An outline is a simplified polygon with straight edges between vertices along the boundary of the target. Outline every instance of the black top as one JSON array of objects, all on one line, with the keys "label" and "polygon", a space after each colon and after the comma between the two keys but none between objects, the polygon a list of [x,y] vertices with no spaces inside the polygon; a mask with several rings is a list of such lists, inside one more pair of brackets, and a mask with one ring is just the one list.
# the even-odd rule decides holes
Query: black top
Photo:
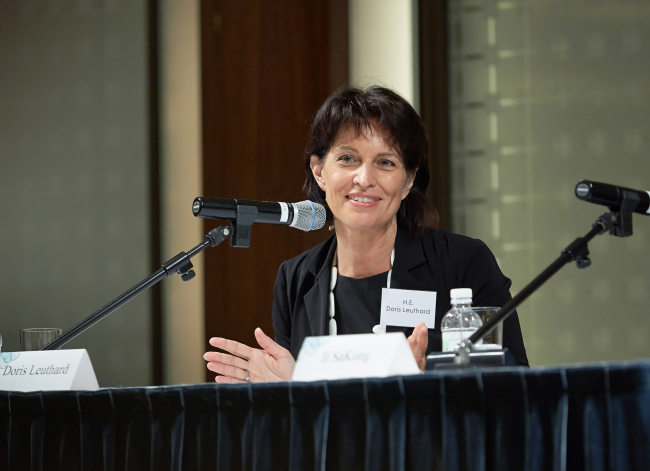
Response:
[{"label": "black top", "polygon": [[388,271],[380,274],[364,278],[357,279],[339,275],[337,277],[337,282],[334,290],[335,304],[335,319],[337,323],[337,334],[358,334],[372,332],[372,328],[380,322],[380,313],[382,288],[386,288]]},{"label": "black top", "polygon": [[[436,307],[436,325],[429,329],[427,352],[442,350],[440,322],[450,307],[450,290],[454,288],[471,288],[473,292],[473,306],[502,306],[511,299],[509,289],[512,283],[502,273],[492,253],[482,241],[444,231],[426,229],[423,234],[413,235],[398,227],[395,243],[395,255],[390,288],[433,291],[437,292]],[[336,246],[336,234],[327,241],[285,262],[280,266],[275,284],[272,318],[276,342],[290,351],[295,358],[298,354],[305,337],[327,335],[329,319],[329,301],[331,268]],[[503,322],[503,345],[508,348],[520,365],[528,364],[517,313],[514,313]],[[386,331],[403,331],[408,337],[414,328],[390,327]]]}]

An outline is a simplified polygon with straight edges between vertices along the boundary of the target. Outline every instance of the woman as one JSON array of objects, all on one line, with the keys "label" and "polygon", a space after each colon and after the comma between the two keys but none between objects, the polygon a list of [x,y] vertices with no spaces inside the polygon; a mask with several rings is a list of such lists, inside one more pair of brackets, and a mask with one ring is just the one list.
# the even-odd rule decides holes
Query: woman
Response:
[{"label": "woman", "polygon": [[[301,344],[306,336],[384,331],[380,323],[381,290],[389,284],[391,288],[433,291],[437,293],[435,324],[427,327],[422,323],[411,329],[388,327],[384,330],[405,332],[418,365],[424,370],[426,352],[441,349],[440,321],[450,306],[449,291],[454,288],[473,288],[475,306],[502,305],[510,299],[510,281],[501,272],[491,252],[481,241],[437,230],[437,212],[426,203],[425,194],[429,181],[428,146],[423,125],[415,110],[395,92],[381,87],[365,89],[350,88],[337,91],[322,105],[312,124],[305,156],[307,176],[305,187],[310,199],[325,205],[333,218],[335,235],[327,241],[281,265],[274,288],[273,320],[275,342],[258,329],[254,333],[262,350],[221,338],[211,338],[210,344],[233,354],[209,352],[204,355],[210,370],[217,373],[216,382],[290,380]],[[503,344],[510,349],[519,364],[528,364],[516,312],[504,322]]]}]

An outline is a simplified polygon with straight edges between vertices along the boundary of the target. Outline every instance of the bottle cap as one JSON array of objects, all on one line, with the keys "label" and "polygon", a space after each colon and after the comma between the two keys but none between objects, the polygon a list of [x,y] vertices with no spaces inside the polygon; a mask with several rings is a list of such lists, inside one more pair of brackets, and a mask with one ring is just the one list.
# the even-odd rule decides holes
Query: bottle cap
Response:
[{"label": "bottle cap", "polygon": [[454,289],[450,290],[451,302],[453,302],[456,300],[463,299],[469,299],[469,300],[471,304],[473,292],[471,288],[456,288],[458,289]]}]

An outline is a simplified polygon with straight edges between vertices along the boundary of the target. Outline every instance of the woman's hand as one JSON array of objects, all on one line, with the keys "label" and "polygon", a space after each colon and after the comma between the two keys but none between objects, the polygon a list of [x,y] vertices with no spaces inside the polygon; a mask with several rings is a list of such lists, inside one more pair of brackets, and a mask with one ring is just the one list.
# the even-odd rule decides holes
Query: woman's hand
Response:
[{"label": "woman's hand", "polygon": [[417,324],[412,333],[407,340],[415,358],[417,364],[421,371],[425,371],[426,361],[426,351],[428,343],[428,330],[425,324],[422,322]]},{"label": "woman's hand", "polygon": [[238,342],[217,337],[211,338],[209,342],[212,346],[229,352],[233,355],[216,352],[205,352],[204,359],[208,361],[207,368],[219,374],[214,380],[218,383],[238,383],[246,381],[246,374],[248,370],[250,382],[281,381],[290,380],[295,366],[295,361],[289,351],[279,345],[266,335],[261,329],[257,328],[254,333],[258,343],[263,349],[252,348]]}]

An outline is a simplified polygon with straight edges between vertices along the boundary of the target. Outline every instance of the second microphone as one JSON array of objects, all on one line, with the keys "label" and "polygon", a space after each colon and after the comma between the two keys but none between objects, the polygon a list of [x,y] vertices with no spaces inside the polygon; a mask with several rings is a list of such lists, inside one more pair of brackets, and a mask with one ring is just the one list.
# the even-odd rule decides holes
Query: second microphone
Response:
[{"label": "second microphone", "polygon": [[255,222],[283,225],[288,225],[304,231],[316,230],[322,228],[325,222],[326,216],[325,208],[321,205],[308,200],[295,203],[256,201],[226,198],[210,198],[196,197],[193,203],[193,213],[196,217],[236,221],[236,212],[237,206],[251,206],[257,208],[258,214]]}]

